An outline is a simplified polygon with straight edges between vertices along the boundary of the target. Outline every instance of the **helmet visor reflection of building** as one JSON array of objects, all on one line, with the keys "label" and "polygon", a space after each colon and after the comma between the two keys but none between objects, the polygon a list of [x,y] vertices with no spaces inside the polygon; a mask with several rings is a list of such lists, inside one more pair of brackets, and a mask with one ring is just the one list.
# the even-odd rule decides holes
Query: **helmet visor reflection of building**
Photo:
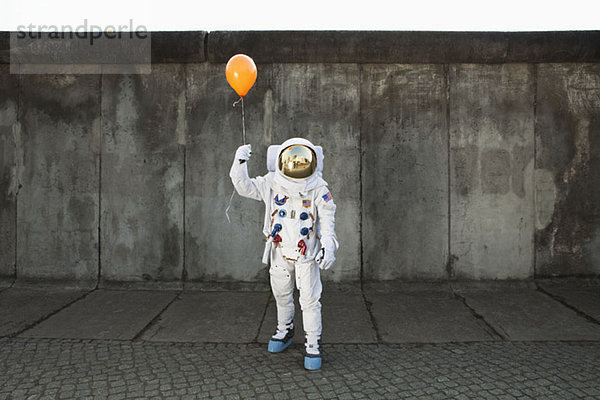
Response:
[{"label": "helmet visor reflection of building", "polygon": [[310,177],[316,170],[317,165],[316,156],[313,150],[306,146],[302,145],[291,145],[284,149],[280,154],[278,162],[278,168],[285,176],[296,179],[301,179]]}]

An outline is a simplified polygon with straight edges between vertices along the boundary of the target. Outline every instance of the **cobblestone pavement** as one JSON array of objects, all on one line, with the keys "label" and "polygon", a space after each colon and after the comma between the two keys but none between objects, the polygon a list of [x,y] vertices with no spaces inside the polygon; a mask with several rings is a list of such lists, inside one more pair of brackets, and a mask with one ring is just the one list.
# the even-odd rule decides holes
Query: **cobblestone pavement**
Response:
[{"label": "cobblestone pavement", "polygon": [[600,399],[600,342],[491,342],[412,345],[327,345],[323,371],[307,372],[303,370],[301,346],[295,345],[282,354],[270,355],[262,344],[206,344],[154,343],[138,341],[0,338],[0,399],[39,399],[106,398],[115,399],[158,398],[189,399],[200,398],[223,399],[253,398],[262,399],[334,399],[370,398],[374,399],[421,398],[425,399],[466,398]]}]

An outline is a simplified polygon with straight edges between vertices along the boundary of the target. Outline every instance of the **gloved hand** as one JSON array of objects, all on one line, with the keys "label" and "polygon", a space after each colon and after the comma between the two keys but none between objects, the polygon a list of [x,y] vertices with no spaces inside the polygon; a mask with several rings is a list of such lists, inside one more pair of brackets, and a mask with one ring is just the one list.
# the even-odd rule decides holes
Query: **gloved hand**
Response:
[{"label": "gloved hand", "polygon": [[335,256],[335,252],[336,248],[333,240],[329,240],[325,237],[321,239],[321,248],[316,257],[315,256],[315,261],[319,264],[319,268],[323,270],[327,270],[332,266],[336,259]]},{"label": "gloved hand", "polygon": [[243,145],[239,147],[236,151],[235,156],[235,160],[239,160],[240,165],[241,164],[245,162],[248,161],[251,155],[251,146],[252,145],[248,144],[247,145]]}]

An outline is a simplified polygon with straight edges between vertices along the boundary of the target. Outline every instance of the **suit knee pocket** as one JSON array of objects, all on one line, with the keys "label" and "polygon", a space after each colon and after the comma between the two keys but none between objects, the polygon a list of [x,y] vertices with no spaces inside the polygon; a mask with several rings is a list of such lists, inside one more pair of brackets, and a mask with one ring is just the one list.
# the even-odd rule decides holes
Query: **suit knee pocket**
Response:
[{"label": "suit knee pocket", "polygon": [[288,270],[284,267],[275,264],[271,266],[269,270],[270,274],[276,277],[282,277],[289,278],[290,274]]}]

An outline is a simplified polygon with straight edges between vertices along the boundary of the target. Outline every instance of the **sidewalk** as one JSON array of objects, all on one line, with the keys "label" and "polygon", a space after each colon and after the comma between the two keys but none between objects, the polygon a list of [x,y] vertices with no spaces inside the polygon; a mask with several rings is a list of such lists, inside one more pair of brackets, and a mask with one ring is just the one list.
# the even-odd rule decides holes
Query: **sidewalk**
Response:
[{"label": "sidewalk", "polygon": [[296,342],[285,354],[270,355],[265,346],[275,326],[275,304],[269,292],[235,292],[184,290],[89,290],[19,286],[0,289],[0,398],[167,398],[185,398],[377,398],[600,398],[600,285],[597,280],[570,279],[557,281],[393,284],[375,283],[358,286],[326,286],[323,296],[323,338],[326,354],[322,372],[308,373],[302,369],[302,320],[298,309]]}]

